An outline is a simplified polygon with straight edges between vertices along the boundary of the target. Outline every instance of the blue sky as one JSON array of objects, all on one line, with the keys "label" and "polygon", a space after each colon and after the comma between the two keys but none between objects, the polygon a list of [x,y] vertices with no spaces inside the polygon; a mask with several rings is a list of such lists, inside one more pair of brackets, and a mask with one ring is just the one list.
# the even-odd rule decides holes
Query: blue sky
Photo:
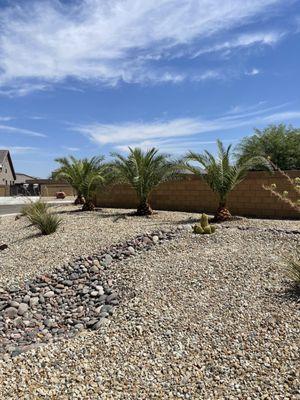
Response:
[{"label": "blue sky", "polygon": [[300,1],[292,0],[162,0],[158,2],[151,0],[0,0],[0,148],[9,148],[17,171],[46,178],[55,167],[54,158],[71,154],[81,157],[103,154],[108,156],[111,151],[125,152],[128,145],[146,148],[154,146],[178,156],[189,149],[200,151],[206,149],[214,151],[216,137],[234,145],[244,136],[252,134],[254,127],[262,128],[271,123],[289,123],[300,126]]}]

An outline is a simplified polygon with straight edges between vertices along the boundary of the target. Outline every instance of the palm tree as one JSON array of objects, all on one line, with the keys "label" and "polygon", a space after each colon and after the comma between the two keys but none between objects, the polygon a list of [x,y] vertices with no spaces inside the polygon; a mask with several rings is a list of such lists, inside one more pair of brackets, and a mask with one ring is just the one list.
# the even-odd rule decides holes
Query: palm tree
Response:
[{"label": "palm tree", "polygon": [[[271,169],[269,161],[265,158],[259,156],[251,158],[237,165],[231,163],[230,159],[232,145],[229,145],[226,150],[220,140],[217,140],[218,152],[217,158],[215,157],[209,152],[205,150],[203,154],[199,154],[191,151],[184,157],[183,167],[193,173],[202,177],[214,192],[217,193],[219,200],[219,205],[214,218],[215,221],[224,221],[231,218],[231,214],[227,207],[227,201],[229,193],[244,179],[248,171],[258,166]],[[189,162],[199,163],[201,167],[192,165]]]},{"label": "palm tree", "polygon": [[105,184],[108,176],[108,166],[103,163],[104,157],[100,156],[96,157],[80,159],[70,156],[69,158],[65,157],[54,160],[59,163],[60,167],[53,172],[53,179],[61,179],[69,183],[77,192],[77,199],[75,200],[75,204],[83,204],[82,211],[91,211],[95,209],[92,199],[92,196],[96,188],[100,185]]},{"label": "palm tree", "polygon": [[161,183],[170,180],[176,176],[176,166],[174,162],[170,161],[169,156],[165,154],[158,154],[158,149],[154,148],[144,152],[139,148],[135,148],[133,149],[129,147],[129,153],[128,158],[116,153],[112,153],[115,159],[111,166],[113,175],[118,182],[126,183],[132,186],[136,192],[139,200],[139,204],[135,215],[151,215],[153,211],[149,203],[149,198],[152,191],[156,187]]}]

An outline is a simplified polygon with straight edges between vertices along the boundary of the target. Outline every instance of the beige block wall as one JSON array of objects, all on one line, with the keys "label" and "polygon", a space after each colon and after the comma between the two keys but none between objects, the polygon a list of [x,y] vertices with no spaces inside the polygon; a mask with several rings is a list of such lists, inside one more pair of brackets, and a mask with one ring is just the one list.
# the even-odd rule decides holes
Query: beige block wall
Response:
[{"label": "beige block wall", "polygon": [[70,185],[66,184],[60,184],[54,183],[56,184],[41,184],[41,196],[44,197],[55,197],[57,192],[63,192],[67,195],[65,196],[74,196],[75,194],[74,190],[73,189]]},{"label": "beige block wall", "polygon": [[[271,174],[267,172],[256,171],[254,172],[249,172],[246,179],[238,185],[229,197],[229,205],[230,209],[234,215],[253,216],[259,217],[294,218],[299,218],[299,213],[277,199],[261,187],[264,184],[268,185],[275,182],[279,190],[289,190],[286,180],[278,173]],[[213,213],[216,209],[218,204],[217,197],[210,189],[206,183],[200,178],[192,175],[187,175],[181,180],[169,182],[160,185],[152,194],[151,199],[151,203],[154,209],[195,212],[202,212]],[[108,188],[95,196],[96,205],[100,207],[125,208],[135,208],[138,202],[135,193],[129,186],[123,185],[116,185]],[[293,178],[300,176],[300,171],[288,171],[289,175]],[[292,198],[296,199],[296,194]]]},{"label": "beige block wall", "polygon": [[0,197],[9,196],[10,192],[10,188],[9,186],[1,185],[0,188]]}]

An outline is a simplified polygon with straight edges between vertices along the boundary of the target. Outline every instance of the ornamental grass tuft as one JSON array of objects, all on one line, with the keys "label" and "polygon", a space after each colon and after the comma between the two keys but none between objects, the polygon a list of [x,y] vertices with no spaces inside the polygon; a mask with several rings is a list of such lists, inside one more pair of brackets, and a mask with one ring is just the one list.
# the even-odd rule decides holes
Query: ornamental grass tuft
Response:
[{"label": "ornamental grass tuft", "polygon": [[41,200],[34,203],[27,204],[23,207],[21,211],[21,215],[25,216],[31,223],[33,225],[37,227],[43,235],[48,235],[54,233],[58,228],[61,223],[61,219],[55,214],[49,212],[50,206],[46,203]]}]

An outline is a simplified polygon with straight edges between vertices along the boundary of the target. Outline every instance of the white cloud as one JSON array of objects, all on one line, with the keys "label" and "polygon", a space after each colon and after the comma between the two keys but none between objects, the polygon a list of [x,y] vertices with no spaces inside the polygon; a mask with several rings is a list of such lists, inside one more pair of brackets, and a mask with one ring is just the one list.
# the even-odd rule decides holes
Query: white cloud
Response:
[{"label": "white cloud", "polygon": [[260,70],[256,68],[252,68],[251,70],[245,72],[246,75],[253,76],[260,74]]},{"label": "white cloud", "polygon": [[0,145],[0,148],[8,149],[9,150],[11,154],[16,155],[21,154],[25,154],[32,153],[38,151],[38,149],[34,147],[22,146],[6,146]]},{"label": "white cloud", "polygon": [[[204,40],[248,22],[255,16],[268,13],[270,6],[285,2],[277,0],[214,0],[160,0],[159,4],[152,0],[79,0],[68,5],[59,1],[33,0],[29,2],[19,1],[13,5],[0,10],[0,85],[14,85],[10,92],[6,87],[2,94],[11,95],[24,95],[33,90],[45,90],[45,84],[61,81],[69,77],[85,80],[96,79],[113,86],[121,79],[127,82],[168,81],[180,82],[186,75],[169,70],[168,65],[160,67],[155,63],[179,47],[186,49],[198,40]],[[270,43],[274,41],[274,35],[264,33],[264,37],[256,38],[257,42]],[[244,35],[232,45],[238,46],[255,40]]]},{"label": "white cloud", "polygon": [[264,117],[264,122],[269,123],[273,123],[273,122],[289,120],[294,119],[300,119],[300,111],[284,111],[286,112],[282,112],[269,115]]},{"label": "white cloud", "polygon": [[35,84],[33,83],[29,84],[20,82],[17,84],[12,84],[11,86],[0,89],[0,95],[3,96],[11,98],[27,96],[29,94],[33,92],[40,91],[44,91],[48,89],[49,89],[49,85],[43,84]]},{"label": "white cloud", "polygon": [[[142,142],[134,142],[127,145],[119,145],[115,146],[116,150],[124,153],[128,153],[128,147],[139,147],[145,150],[149,149],[153,147],[159,148],[160,151],[165,153],[170,154],[177,156],[181,155],[189,149],[199,150],[205,146],[217,144],[215,140],[211,141],[204,141],[186,138],[182,139],[171,138],[167,140],[146,140]],[[233,139],[229,140],[223,140],[223,143],[231,143],[236,141],[239,139]]]},{"label": "white cloud", "polygon": [[[46,137],[46,135],[42,133],[39,132],[26,129],[1,124],[0,127],[0,135],[3,135],[3,133],[12,134],[19,134],[32,136],[37,137]],[[2,130],[2,134],[1,132]]]},{"label": "white cloud", "polygon": [[7,116],[0,116],[0,121],[4,121],[4,122],[13,120],[14,118],[15,117]]},{"label": "white cloud", "polygon": [[62,146],[62,148],[68,151],[72,152],[76,152],[80,150],[80,148],[74,147]]},{"label": "white cloud", "polygon": [[234,49],[252,46],[255,45],[273,45],[277,43],[281,39],[285,36],[285,32],[273,31],[268,32],[254,32],[243,34],[239,34],[234,38],[230,40],[219,43],[205,47],[197,51],[193,54],[193,58],[195,58],[206,53],[210,53],[224,51],[228,52]]},{"label": "white cloud", "polygon": [[95,123],[86,125],[77,126],[72,129],[83,134],[90,138],[94,142],[103,145],[111,144],[115,147],[123,150],[129,145],[151,146],[154,142],[161,147],[170,139],[175,140],[189,138],[201,133],[218,132],[237,128],[269,123],[283,122],[300,119],[300,111],[275,111],[285,105],[274,106],[276,107],[262,108],[256,111],[251,111],[255,108],[250,107],[250,111],[237,114],[229,114],[210,119],[194,118],[181,118],[170,120],[160,120],[152,122],[130,122],[110,124]]}]

